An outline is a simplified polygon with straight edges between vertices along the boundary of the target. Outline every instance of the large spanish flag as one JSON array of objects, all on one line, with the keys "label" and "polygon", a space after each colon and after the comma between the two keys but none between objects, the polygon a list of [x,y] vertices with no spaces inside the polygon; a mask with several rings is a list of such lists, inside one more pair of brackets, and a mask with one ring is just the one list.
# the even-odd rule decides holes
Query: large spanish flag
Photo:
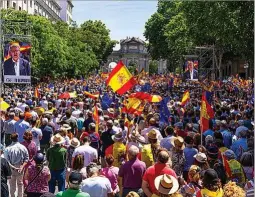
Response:
[{"label": "large spanish flag", "polygon": [[125,65],[121,62],[123,61],[119,61],[115,68],[113,69],[108,78],[106,81],[106,84],[112,88],[114,92],[116,92],[120,95],[124,94],[136,84],[136,81]]},{"label": "large spanish flag", "polygon": [[209,124],[210,118],[211,120],[214,116],[214,112],[210,104],[207,99],[206,92],[205,90],[202,95],[201,107],[200,116],[200,122],[201,132],[203,132],[207,130],[208,128],[209,130]]},{"label": "large spanish flag", "polygon": [[189,103],[190,98],[190,94],[188,90],[184,92],[183,97],[181,102],[181,106],[185,106],[187,103],[188,101]]}]

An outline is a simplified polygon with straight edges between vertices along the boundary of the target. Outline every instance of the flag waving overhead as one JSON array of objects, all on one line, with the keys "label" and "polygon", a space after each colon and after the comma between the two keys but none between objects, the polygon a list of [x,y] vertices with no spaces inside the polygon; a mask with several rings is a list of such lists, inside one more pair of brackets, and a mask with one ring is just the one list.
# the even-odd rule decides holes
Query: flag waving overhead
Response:
[{"label": "flag waving overhead", "polygon": [[185,106],[187,103],[187,101],[188,103],[190,99],[190,95],[189,91],[185,91],[183,95],[182,101],[181,102],[181,106]]},{"label": "flag waving overhead", "polygon": [[84,91],[84,94],[88,96],[90,98],[94,99],[98,99],[99,98],[99,94],[92,94],[86,91]]},{"label": "flag waving overhead", "polygon": [[94,121],[95,119],[96,127],[96,132],[100,131],[99,130],[99,118],[97,105],[95,105],[93,115]]},{"label": "flag waving overhead", "polygon": [[203,132],[207,130],[208,128],[209,130],[209,124],[210,118],[211,120],[214,116],[214,112],[210,104],[207,99],[207,94],[206,96],[207,91],[204,91],[202,95],[201,107],[200,116],[200,120],[201,132]]},{"label": "flag waving overhead", "polygon": [[114,92],[116,92],[121,95],[123,94],[133,87],[136,83],[136,81],[125,65],[121,62],[123,61],[119,61],[115,68],[113,69],[108,78],[106,81],[106,84],[112,88]]}]

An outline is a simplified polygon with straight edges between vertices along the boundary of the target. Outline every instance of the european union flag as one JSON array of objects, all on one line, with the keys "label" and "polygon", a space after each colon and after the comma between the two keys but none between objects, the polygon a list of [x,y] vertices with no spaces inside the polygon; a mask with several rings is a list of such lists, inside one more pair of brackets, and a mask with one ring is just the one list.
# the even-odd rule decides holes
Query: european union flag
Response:
[{"label": "european union flag", "polygon": [[110,106],[112,102],[112,100],[108,94],[109,93],[105,93],[102,97],[102,101],[101,102],[102,108],[103,110],[107,110]]},{"label": "european union flag", "polygon": [[168,124],[169,122],[170,113],[168,109],[167,104],[170,99],[169,97],[165,97],[161,102],[160,105],[160,123],[161,123],[165,124],[164,123]]}]

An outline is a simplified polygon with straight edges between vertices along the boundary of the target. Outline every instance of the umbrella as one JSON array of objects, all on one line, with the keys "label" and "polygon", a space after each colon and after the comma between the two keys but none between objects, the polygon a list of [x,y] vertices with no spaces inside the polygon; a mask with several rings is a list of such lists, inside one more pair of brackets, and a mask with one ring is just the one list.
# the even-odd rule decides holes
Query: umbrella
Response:
[{"label": "umbrella", "polygon": [[0,111],[5,111],[11,106],[9,104],[4,101],[3,102],[3,98],[0,98]]},{"label": "umbrella", "polygon": [[161,101],[162,101],[162,97],[158,95],[152,95],[150,101],[150,102],[157,103]]},{"label": "umbrella", "polygon": [[67,92],[65,92],[60,95],[59,96],[60,99],[67,99],[71,98],[71,95]]}]

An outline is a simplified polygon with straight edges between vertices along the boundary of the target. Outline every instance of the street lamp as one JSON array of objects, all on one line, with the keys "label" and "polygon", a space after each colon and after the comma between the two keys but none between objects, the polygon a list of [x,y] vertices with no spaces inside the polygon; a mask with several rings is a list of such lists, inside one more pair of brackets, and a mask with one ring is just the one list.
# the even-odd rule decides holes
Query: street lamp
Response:
[{"label": "street lamp", "polygon": [[249,65],[250,64],[246,63],[244,64],[245,74],[246,80],[248,77],[248,71]]}]

